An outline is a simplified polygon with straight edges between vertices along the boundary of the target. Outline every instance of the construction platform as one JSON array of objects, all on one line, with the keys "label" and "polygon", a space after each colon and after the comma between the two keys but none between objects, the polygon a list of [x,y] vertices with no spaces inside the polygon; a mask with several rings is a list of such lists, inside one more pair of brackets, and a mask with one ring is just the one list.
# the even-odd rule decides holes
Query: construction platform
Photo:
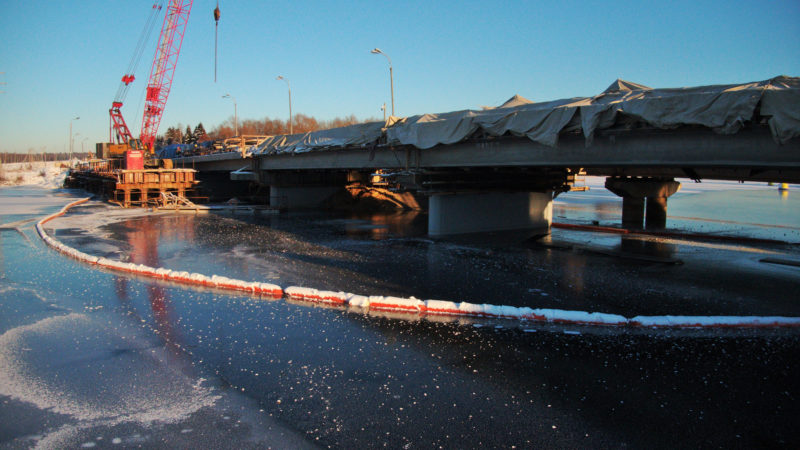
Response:
[{"label": "construction platform", "polygon": [[111,201],[127,208],[134,206],[161,206],[176,199],[199,199],[194,195],[195,187],[200,182],[195,179],[196,170],[190,169],[179,169],[169,168],[128,170],[122,169],[113,169],[104,161],[90,161],[90,162],[70,171],[65,181],[65,186],[85,189],[90,192],[99,194]]}]

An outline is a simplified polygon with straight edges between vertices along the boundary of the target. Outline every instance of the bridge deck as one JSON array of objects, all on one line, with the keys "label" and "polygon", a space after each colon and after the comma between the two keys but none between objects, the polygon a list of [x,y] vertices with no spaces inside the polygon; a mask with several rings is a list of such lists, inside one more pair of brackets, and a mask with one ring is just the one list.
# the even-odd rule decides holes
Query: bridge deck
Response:
[{"label": "bridge deck", "polygon": [[[500,168],[517,167],[583,170],[596,175],[629,175],[799,182],[800,174],[800,78],[780,76],[767,80],[735,85],[718,85],[671,89],[656,89],[618,80],[602,93],[592,97],[580,97],[538,103],[519,101],[501,107],[399,118],[301,134],[269,137],[253,153],[252,168],[258,171],[279,171],[478,168]],[[211,155],[198,159],[175,160],[177,168],[190,163],[199,170],[235,171],[249,164],[237,155]]]},{"label": "bridge deck", "polygon": [[697,177],[711,179],[760,180],[765,181],[800,182],[800,139],[794,139],[782,145],[775,143],[766,126],[745,129],[734,135],[721,135],[707,129],[648,130],[600,134],[588,148],[582,135],[567,135],[560,138],[558,147],[543,145],[524,138],[510,136],[467,141],[420,150],[412,146],[385,146],[333,149],[296,154],[256,155],[254,162],[257,170],[268,171],[291,170],[333,170],[420,169],[486,167],[581,168],[591,175],[619,176],[624,175]]}]

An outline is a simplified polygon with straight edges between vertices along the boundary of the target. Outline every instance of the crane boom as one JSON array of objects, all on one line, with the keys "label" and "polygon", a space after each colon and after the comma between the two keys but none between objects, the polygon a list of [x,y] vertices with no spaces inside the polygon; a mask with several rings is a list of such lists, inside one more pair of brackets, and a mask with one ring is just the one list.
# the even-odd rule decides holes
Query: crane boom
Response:
[{"label": "crane boom", "polygon": [[170,0],[160,35],[158,47],[153,63],[148,84],[146,90],[145,104],[140,136],[142,144],[152,153],[154,142],[171,86],[193,0]]},{"label": "crane boom", "polygon": [[161,0],[156,0],[152,7],[144,27],[141,33],[133,55],[129,63],[127,70],[123,76],[110,110],[110,129],[109,142],[116,142],[119,144],[128,144],[133,138],[132,134],[129,129],[120,110],[127,95],[130,85],[135,79],[134,74],[138,66],[152,31],[162,8]]}]

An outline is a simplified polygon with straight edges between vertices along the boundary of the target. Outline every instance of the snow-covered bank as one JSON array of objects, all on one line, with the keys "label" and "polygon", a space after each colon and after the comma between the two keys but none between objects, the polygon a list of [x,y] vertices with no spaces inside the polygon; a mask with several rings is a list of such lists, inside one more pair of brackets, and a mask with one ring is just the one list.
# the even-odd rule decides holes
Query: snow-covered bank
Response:
[{"label": "snow-covered bank", "polygon": [[88,200],[82,199],[65,206],[62,210],[39,221],[36,228],[43,240],[50,246],[65,254],[83,262],[112,270],[185,284],[248,292],[273,298],[285,297],[289,300],[336,305],[344,307],[355,312],[376,310],[402,313],[418,317],[455,316],[585,325],[608,325],[638,327],[668,327],[683,328],[728,327],[758,328],[765,327],[800,327],[800,317],[762,316],[640,316],[629,318],[614,314],[546,308],[535,308],[447,301],[372,295],[360,295],[343,292],[326,291],[296,286],[291,286],[284,289],[275,284],[239,280],[220,276],[175,271],[165,268],[116,261],[87,254],[65,245],[49,236],[44,229],[45,223],[64,214],[72,207]]},{"label": "snow-covered bank", "polygon": [[58,188],[62,187],[66,176],[69,164],[67,161],[50,161],[46,162],[6,163],[0,165],[0,187],[5,186],[37,185],[48,188]]}]

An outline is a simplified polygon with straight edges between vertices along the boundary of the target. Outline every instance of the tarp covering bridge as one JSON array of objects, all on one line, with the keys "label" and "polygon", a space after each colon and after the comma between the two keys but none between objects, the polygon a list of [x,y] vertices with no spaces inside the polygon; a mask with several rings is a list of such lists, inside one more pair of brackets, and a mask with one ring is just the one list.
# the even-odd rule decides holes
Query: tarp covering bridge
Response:
[{"label": "tarp covering bridge", "polygon": [[422,149],[461,142],[479,133],[486,137],[510,135],[527,138],[534,142],[551,147],[558,147],[559,136],[565,133],[579,133],[584,137],[587,148],[591,148],[595,134],[600,130],[641,128],[670,129],[682,127],[704,127],[721,134],[734,134],[748,124],[767,125],[775,142],[782,144],[800,136],[800,77],[777,76],[768,80],[737,84],[658,89],[619,79],[615,81],[603,92],[592,97],[579,97],[543,102],[532,102],[517,95],[499,107],[420,115],[403,118],[391,117],[385,122],[373,122],[301,134],[274,136],[263,142],[253,153],[259,155],[298,153],[343,148],[407,145]]}]

